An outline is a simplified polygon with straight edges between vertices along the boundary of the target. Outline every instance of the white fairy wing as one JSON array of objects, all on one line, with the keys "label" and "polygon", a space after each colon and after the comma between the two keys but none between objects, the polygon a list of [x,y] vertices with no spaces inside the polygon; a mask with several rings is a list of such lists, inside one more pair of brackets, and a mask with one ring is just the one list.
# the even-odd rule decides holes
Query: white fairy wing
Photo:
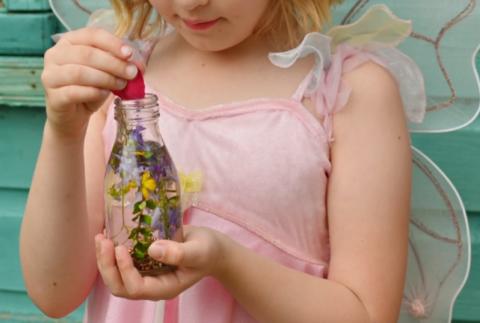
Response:
[{"label": "white fairy wing", "polygon": [[391,1],[379,0],[347,0],[334,10],[334,24],[349,24],[370,9],[372,5],[385,4],[400,18],[411,20],[413,24],[413,31],[409,38],[398,47],[418,64],[425,77],[425,83],[428,102],[425,119],[421,124],[410,124],[410,129],[415,132],[439,132],[452,131],[466,126],[474,120],[478,114],[480,105],[479,92],[479,77],[475,68],[475,57],[480,47],[480,33],[471,31],[479,30],[480,24],[480,3],[476,0],[424,0],[420,1],[414,0]]},{"label": "white fairy wing", "polygon": [[[389,5],[395,14],[412,22],[413,28],[409,38],[398,47],[418,64],[425,81],[426,103],[423,121],[413,120],[408,114],[415,115],[421,101],[416,98],[420,93],[417,85],[405,80],[412,76],[415,69],[404,69],[405,62],[401,55],[390,55],[396,51],[389,44],[396,44],[388,37],[401,35],[406,29],[399,24],[388,19],[371,5],[386,2],[361,0],[346,2],[336,10],[336,21],[347,25],[335,26],[329,33],[333,37],[349,44],[372,52],[384,62],[398,81],[409,121],[410,130],[416,132],[441,132],[452,131],[466,126],[477,117],[479,109],[479,84],[474,62],[480,42],[480,34],[470,32],[480,27],[480,12],[475,0],[454,1],[434,0],[412,1],[408,0],[390,1]],[[413,184],[408,267],[400,322],[451,322],[454,301],[465,284],[470,266],[470,242],[468,222],[463,204],[456,190],[450,181],[434,163],[413,146]],[[358,21],[350,23],[362,16]]]},{"label": "white fairy wing", "polygon": [[[74,30],[86,27],[85,26],[102,28],[112,33],[116,32],[117,20],[113,9],[112,9],[110,1],[106,0],[49,0],[50,5],[54,13],[67,30]],[[132,40],[127,36],[123,37],[124,42],[130,45],[134,50],[131,60],[135,62],[143,70],[150,53],[154,40],[157,34],[153,33],[148,38],[140,40]],[[52,35],[56,42],[62,34]]]},{"label": "white fairy wing", "polygon": [[465,284],[470,265],[470,239],[466,214],[463,204],[455,188],[450,181],[436,165],[426,156],[418,150],[413,147],[413,166],[414,178],[410,226],[408,270],[401,315],[399,322],[406,323],[414,322],[437,323],[451,321],[454,301]]},{"label": "white fairy wing", "polygon": [[[101,9],[110,8],[110,4],[108,0],[49,0],[50,6],[57,17],[67,30],[73,30],[85,27],[91,16],[94,12]],[[106,18],[104,21],[106,25],[110,23]]]}]

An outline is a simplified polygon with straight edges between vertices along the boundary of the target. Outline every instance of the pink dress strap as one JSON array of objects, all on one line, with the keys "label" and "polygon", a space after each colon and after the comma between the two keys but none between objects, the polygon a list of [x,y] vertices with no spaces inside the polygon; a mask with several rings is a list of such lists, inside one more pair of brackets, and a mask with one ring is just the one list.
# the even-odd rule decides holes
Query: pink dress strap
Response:
[{"label": "pink dress strap", "polygon": [[289,51],[269,54],[269,58],[274,65],[284,68],[290,67],[300,58],[313,54],[316,58],[316,63],[309,76],[301,85],[295,94],[296,100],[305,97],[311,99],[315,105],[316,112],[324,117],[324,127],[329,136],[329,142],[333,141],[333,131],[332,126],[334,114],[347,104],[352,90],[343,82],[343,75],[368,61],[372,61],[389,71],[397,82],[404,105],[406,116],[410,122],[421,122],[425,112],[425,94],[422,75],[417,65],[407,56],[393,46],[379,44],[375,47],[357,47],[347,43],[337,45],[333,48],[331,37],[317,32],[307,34],[299,46]]}]

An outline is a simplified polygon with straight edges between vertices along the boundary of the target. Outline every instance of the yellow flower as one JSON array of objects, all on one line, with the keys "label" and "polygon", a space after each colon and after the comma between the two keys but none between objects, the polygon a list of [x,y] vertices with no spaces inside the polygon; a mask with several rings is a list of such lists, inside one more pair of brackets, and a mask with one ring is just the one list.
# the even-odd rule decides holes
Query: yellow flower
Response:
[{"label": "yellow flower", "polygon": [[148,199],[149,197],[150,192],[154,191],[156,187],[156,183],[154,179],[151,176],[149,171],[147,171],[143,173],[141,181],[141,189],[144,199]]},{"label": "yellow flower", "polygon": [[188,174],[182,173],[184,172],[179,172],[179,178],[182,192],[192,193],[196,192],[200,192],[202,185],[203,177],[201,172],[200,171],[196,171]]}]

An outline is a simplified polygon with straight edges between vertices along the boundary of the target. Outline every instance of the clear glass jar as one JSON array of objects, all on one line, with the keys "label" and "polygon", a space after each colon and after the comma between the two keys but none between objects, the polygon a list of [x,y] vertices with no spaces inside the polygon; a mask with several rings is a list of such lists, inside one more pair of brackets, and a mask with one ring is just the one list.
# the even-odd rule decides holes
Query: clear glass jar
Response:
[{"label": "clear glass jar", "polygon": [[181,203],[180,198],[180,184],[176,169],[163,141],[158,126],[159,111],[156,96],[152,94],[147,94],[144,99],[134,100],[115,99],[115,119],[118,125],[115,142],[107,166],[105,180],[105,221],[107,237],[113,241],[115,245],[125,245],[129,250],[136,268],[143,275],[156,275],[176,269],[171,266],[163,264],[149,257],[147,251],[152,242],[158,239],[165,239],[179,241],[183,240]]}]

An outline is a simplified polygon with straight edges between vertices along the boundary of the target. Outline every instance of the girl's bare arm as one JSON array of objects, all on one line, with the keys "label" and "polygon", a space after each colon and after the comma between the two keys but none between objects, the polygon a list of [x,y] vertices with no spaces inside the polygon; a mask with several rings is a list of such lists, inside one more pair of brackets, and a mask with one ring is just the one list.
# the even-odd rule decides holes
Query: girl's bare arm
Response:
[{"label": "girl's bare arm", "polygon": [[97,275],[95,256],[94,237],[103,228],[103,179],[105,166],[101,133],[105,120],[105,112],[101,109],[91,117],[85,139],[71,140],[60,136],[46,124],[41,148],[33,179],[21,229],[20,252],[25,283],[30,297],[43,312],[52,317],[61,317],[72,311],[84,301]]},{"label": "girl's bare arm", "polygon": [[217,275],[220,280],[259,322],[313,322],[368,322],[395,323],[398,318],[406,269],[411,178],[411,155],[409,138],[401,102],[395,83],[387,72],[373,63],[368,63],[344,77],[353,89],[350,103],[335,116],[335,142],[332,148],[332,158],[333,170],[329,180],[327,201],[331,250],[331,257],[328,279],[321,279],[288,269],[259,256],[233,243],[226,259],[228,265],[222,274]]},{"label": "girl's bare arm", "polygon": [[105,120],[105,108],[111,100],[111,90],[122,89],[138,70],[127,61],[132,52],[119,38],[103,30],[94,28],[85,28],[64,34],[56,45],[45,53],[42,81],[45,90],[47,119],[44,129],[43,139],[21,229],[20,248],[22,267],[28,293],[41,310],[50,316],[59,317],[67,314],[83,302],[96,276],[94,235],[102,230],[102,184],[105,164],[101,134]]}]

